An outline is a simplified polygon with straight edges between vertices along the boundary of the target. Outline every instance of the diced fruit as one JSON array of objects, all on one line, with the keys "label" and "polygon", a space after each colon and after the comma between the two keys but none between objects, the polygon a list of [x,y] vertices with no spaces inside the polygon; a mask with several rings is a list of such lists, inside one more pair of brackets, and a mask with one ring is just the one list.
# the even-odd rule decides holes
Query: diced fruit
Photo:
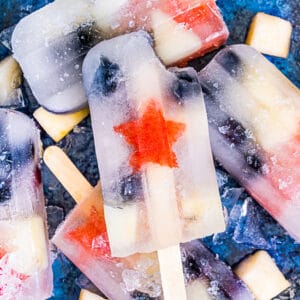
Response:
[{"label": "diced fruit", "polygon": [[12,246],[16,251],[10,253],[9,258],[9,264],[13,270],[19,273],[30,274],[34,273],[38,270],[44,270],[48,265],[48,260],[47,247],[45,237],[45,229],[43,221],[41,217],[37,216],[33,216],[33,217],[26,219],[12,222],[11,225],[13,229]]},{"label": "diced fruit", "polygon": [[140,196],[141,198],[142,188],[141,175],[139,174],[133,174],[124,178],[123,179],[120,184],[120,193],[125,202],[126,201],[137,200]]},{"label": "diced fruit", "polygon": [[[122,124],[113,128],[118,133],[122,134],[125,138],[126,142],[135,147],[135,151],[130,158],[130,163],[134,170],[139,170],[143,165],[143,164],[152,162],[163,166],[178,167],[175,153],[172,150],[172,145],[183,133],[185,129],[185,124],[169,120],[165,120],[161,108],[153,99],[148,105],[140,119]],[[162,130],[163,127],[166,130]]]},{"label": "diced fruit", "polygon": [[87,117],[90,109],[86,108],[77,112],[66,114],[58,114],[52,113],[48,111],[41,107],[34,112],[34,117],[39,123],[47,133],[55,142],[59,142],[63,138],[78,124],[85,118]]},{"label": "diced fruit", "polygon": [[[137,205],[128,205],[121,208],[104,205],[105,217],[106,222],[109,233],[108,235],[110,244],[114,245],[118,245],[121,249],[127,245],[134,245],[136,241],[138,228],[137,227],[139,223],[138,220],[138,209]],[[124,235],[120,236],[119,234],[121,227]],[[112,253],[113,255],[113,248]]]},{"label": "diced fruit", "polygon": [[247,36],[246,43],[247,44],[253,47],[262,53],[276,56],[284,58],[288,56],[291,38],[292,30],[292,26],[290,22],[282,19],[278,17],[273,16],[263,13],[257,13],[253,19]]},{"label": "diced fruit", "polygon": [[104,298],[87,290],[83,289],[82,289],[80,293],[79,300],[104,300]]},{"label": "diced fruit", "polygon": [[190,300],[200,300],[198,299],[205,300],[211,300],[213,299],[208,292],[209,285],[205,281],[201,279],[197,279],[192,282],[188,283],[186,290],[187,292],[187,299]]},{"label": "diced fruit", "polygon": [[10,105],[9,101],[13,95],[14,90],[20,86],[22,81],[22,72],[19,65],[18,64],[12,57],[8,57],[1,61],[0,64],[0,105]]},{"label": "diced fruit", "polygon": [[236,267],[235,272],[246,284],[254,295],[256,300],[269,300],[273,298],[286,289],[291,285],[284,277],[269,254],[265,251],[258,251],[244,260]]},{"label": "diced fruit", "polygon": [[197,35],[190,30],[184,27],[184,24],[179,24],[175,21],[171,19],[169,15],[157,10],[152,13],[151,16],[155,46],[156,51],[164,63],[168,65],[173,64],[182,59],[182,57],[187,57],[191,55],[197,51],[201,46],[201,41]]}]

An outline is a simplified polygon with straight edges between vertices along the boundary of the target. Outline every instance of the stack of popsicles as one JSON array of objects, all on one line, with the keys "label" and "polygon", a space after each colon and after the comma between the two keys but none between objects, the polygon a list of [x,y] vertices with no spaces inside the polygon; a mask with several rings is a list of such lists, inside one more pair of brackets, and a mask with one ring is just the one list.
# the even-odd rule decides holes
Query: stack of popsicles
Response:
[{"label": "stack of popsicles", "polygon": [[[225,225],[215,175],[208,134],[210,130],[214,155],[284,227],[299,241],[300,228],[296,218],[300,216],[299,157],[300,92],[255,50],[247,46],[239,45],[224,48],[199,75],[193,68],[167,68],[163,65],[177,65],[217,48],[227,40],[228,32],[214,0],[178,0],[120,1],[57,0],[51,4],[23,19],[16,27],[12,41],[14,55],[40,104],[48,110],[57,113],[73,112],[85,107],[88,101],[91,112],[101,182],[94,189],[57,149],[45,156],[45,161],[79,204],[57,231],[53,241],[89,278],[110,299],[148,298],[153,299],[210,299],[214,298],[254,299],[244,283],[223,263],[215,258],[198,239],[224,230]],[[51,294],[51,273],[44,217],[44,205],[38,167],[38,133],[33,123],[20,113],[2,110],[0,126],[1,155],[0,160],[0,299],[43,299]],[[238,271],[247,279],[248,287],[256,294],[258,289],[251,286],[254,276],[249,274],[249,263]],[[288,282],[278,276],[282,289],[288,287]],[[208,294],[208,289],[216,285],[217,289]],[[80,113],[71,123],[82,117]]]}]

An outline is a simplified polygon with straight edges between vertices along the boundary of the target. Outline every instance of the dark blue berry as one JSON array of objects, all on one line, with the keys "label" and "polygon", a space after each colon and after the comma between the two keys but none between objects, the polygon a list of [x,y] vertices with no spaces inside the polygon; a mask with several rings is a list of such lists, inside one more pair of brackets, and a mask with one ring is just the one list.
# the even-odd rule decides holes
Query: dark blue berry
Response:
[{"label": "dark blue berry", "polygon": [[201,94],[201,86],[198,79],[196,72],[189,71],[185,70],[180,70],[182,71],[175,70],[177,71],[174,71],[176,78],[173,83],[172,86],[172,91],[175,98],[179,104],[183,104],[185,101],[194,96],[197,96]]},{"label": "dark blue berry", "polygon": [[229,140],[232,144],[238,145],[245,141],[247,137],[245,129],[239,122],[234,119],[230,117],[223,123],[218,128],[220,133],[224,135],[228,141]]},{"label": "dark blue berry", "polygon": [[119,68],[118,64],[112,62],[107,58],[102,56],[100,59],[99,66],[95,74],[94,81],[91,87],[91,93],[94,94],[101,94],[105,96],[108,96],[116,91],[117,88],[120,80],[121,74],[120,68]]},{"label": "dark blue berry", "polygon": [[222,55],[218,55],[216,56],[216,60],[224,69],[227,72],[232,76],[239,76],[241,70],[242,64],[241,60],[238,55],[233,52],[234,51],[229,50]]},{"label": "dark blue berry", "polygon": [[128,201],[137,200],[139,199],[142,191],[142,187],[141,178],[139,174],[132,174],[134,175],[127,176],[122,179],[120,185],[120,193],[124,201]]},{"label": "dark blue berry", "polygon": [[12,153],[13,163],[14,167],[20,167],[30,162],[34,157],[35,151],[33,142],[30,140],[24,145],[19,145],[15,147],[12,151]]},{"label": "dark blue berry", "polygon": [[258,172],[261,170],[262,164],[261,160],[260,159],[257,155],[253,154],[246,154],[245,156],[245,160],[248,166],[252,168],[254,170]]},{"label": "dark blue berry", "polygon": [[149,294],[136,290],[131,293],[132,298],[136,300],[155,300],[160,298],[157,297],[150,297]]}]

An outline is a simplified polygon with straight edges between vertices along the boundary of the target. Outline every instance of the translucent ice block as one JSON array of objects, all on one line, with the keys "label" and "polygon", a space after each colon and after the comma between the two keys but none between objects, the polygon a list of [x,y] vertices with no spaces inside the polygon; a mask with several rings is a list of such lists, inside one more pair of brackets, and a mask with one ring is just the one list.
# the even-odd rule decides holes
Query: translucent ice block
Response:
[{"label": "translucent ice block", "polygon": [[115,258],[111,257],[110,251],[103,214],[103,206],[100,195],[101,191],[99,184],[88,197],[78,204],[63,224],[57,231],[52,240],[55,244],[107,297],[114,300],[131,299],[135,294],[142,293],[147,294],[152,297],[158,297],[162,294],[160,281],[159,266],[156,253],[144,254],[136,254],[126,258]]},{"label": "translucent ice block", "polygon": [[259,53],[251,47],[243,45],[236,45],[228,47],[221,51],[205,69],[200,72],[200,80],[203,88],[208,115],[212,145],[212,149],[216,158],[252,195],[295,239],[300,241],[300,171],[300,91],[269,62]]},{"label": "translucent ice block", "polygon": [[20,113],[10,110],[0,110],[0,147],[1,151],[0,160],[0,299],[20,299],[24,300],[39,299],[44,299],[50,296],[52,291],[52,273],[49,259],[48,244],[45,222],[44,202],[40,177],[39,162],[39,133],[32,120]]},{"label": "translucent ice block", "polygon": [[200,86],[195,71],[191,68],[166,70],[154,53],[149,35],[141,31],[102,42],[91,50],[84,61],[83,72],[85,86],[89,100],[104,200],[104,211],[112,253],[116,256],[125,256],[138,252],[149,252],[224,230],[224,223],[209,141],[206,114]]},{"label": "translucent ice block", "polygon": [[26,17],[17,25],[13,35],[12,42],[15,57],[20,64],[35,96],[42,105],[49,110],[60,113],[79,109],[86,105],[86,98],[82,86],[81,65],[84,57],[88,50],[100,40],[138,29],[145,29],[153,33],[156,40],[157,50],[164,62],[168,64],[185,61],[203,54],[223,44],[227,39],[228,31],[214,0],[137,0],[124,0],[110,1],[98,0],[94,1],[86,0],[58,0]]}]

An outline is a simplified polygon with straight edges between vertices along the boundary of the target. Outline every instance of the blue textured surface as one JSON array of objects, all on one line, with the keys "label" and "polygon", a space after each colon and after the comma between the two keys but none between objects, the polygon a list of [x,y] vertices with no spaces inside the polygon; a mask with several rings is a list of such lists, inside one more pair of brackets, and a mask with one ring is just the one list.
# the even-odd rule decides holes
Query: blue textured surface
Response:
[{"label": "blue textured surface", "polygon": [[[205,239],[205,243],[227,263],[233,265],[240,261],[243,257],[257,249],[266,249],[276,261],[278,265],[288,279],[293,283],[293,287],[281,296],[280,299],[300,299],[300,245],[295,243],[275,221],[259,206],[251,199],[221,167],[217,165],[217,172],[222,201],[228,216],[228,224],[226,232]],[[293,25],[293,35],[290,56],[286,59],[268,57],[287,76],[300,88],[300,0],[219,0],[218,4],[222,11],[231,34],[228,43],[243,43],[252,17],[256,12],[261,11],[288,19]],[[76,130],[59,143],[90,181],[93,185],[97,182],[98,176],[90,120],[86,119]],[[44,188],[48,207],[47,211],[49,222],[49,233],[51,237],[57,226],[75,204],[71,198],[45,166],[43,166],[43,172]],[[80,272],[60,253],[56,254],[54,249],[55,260],[53,264],[55,290],[51,300],[58,300],[62,299],[71,300],[78,298],[79,288],[85,285],[84,280],[78,279]],[[15,24],[20,18],[51,1],[40,0],[32,1],[26,1],[16,0],[8,1],[0,0],[0,31]],[[36,104],[25,84],[23,88],[27,107],[21,109],[30,115]],[[197,60],[191,64],[198,68],[203,67],[213,54]],[[44,145],[50,145],[54,142],[43,132],[42,137]],[[0,42],[0,59],[6,56],[9,52]]]}]

